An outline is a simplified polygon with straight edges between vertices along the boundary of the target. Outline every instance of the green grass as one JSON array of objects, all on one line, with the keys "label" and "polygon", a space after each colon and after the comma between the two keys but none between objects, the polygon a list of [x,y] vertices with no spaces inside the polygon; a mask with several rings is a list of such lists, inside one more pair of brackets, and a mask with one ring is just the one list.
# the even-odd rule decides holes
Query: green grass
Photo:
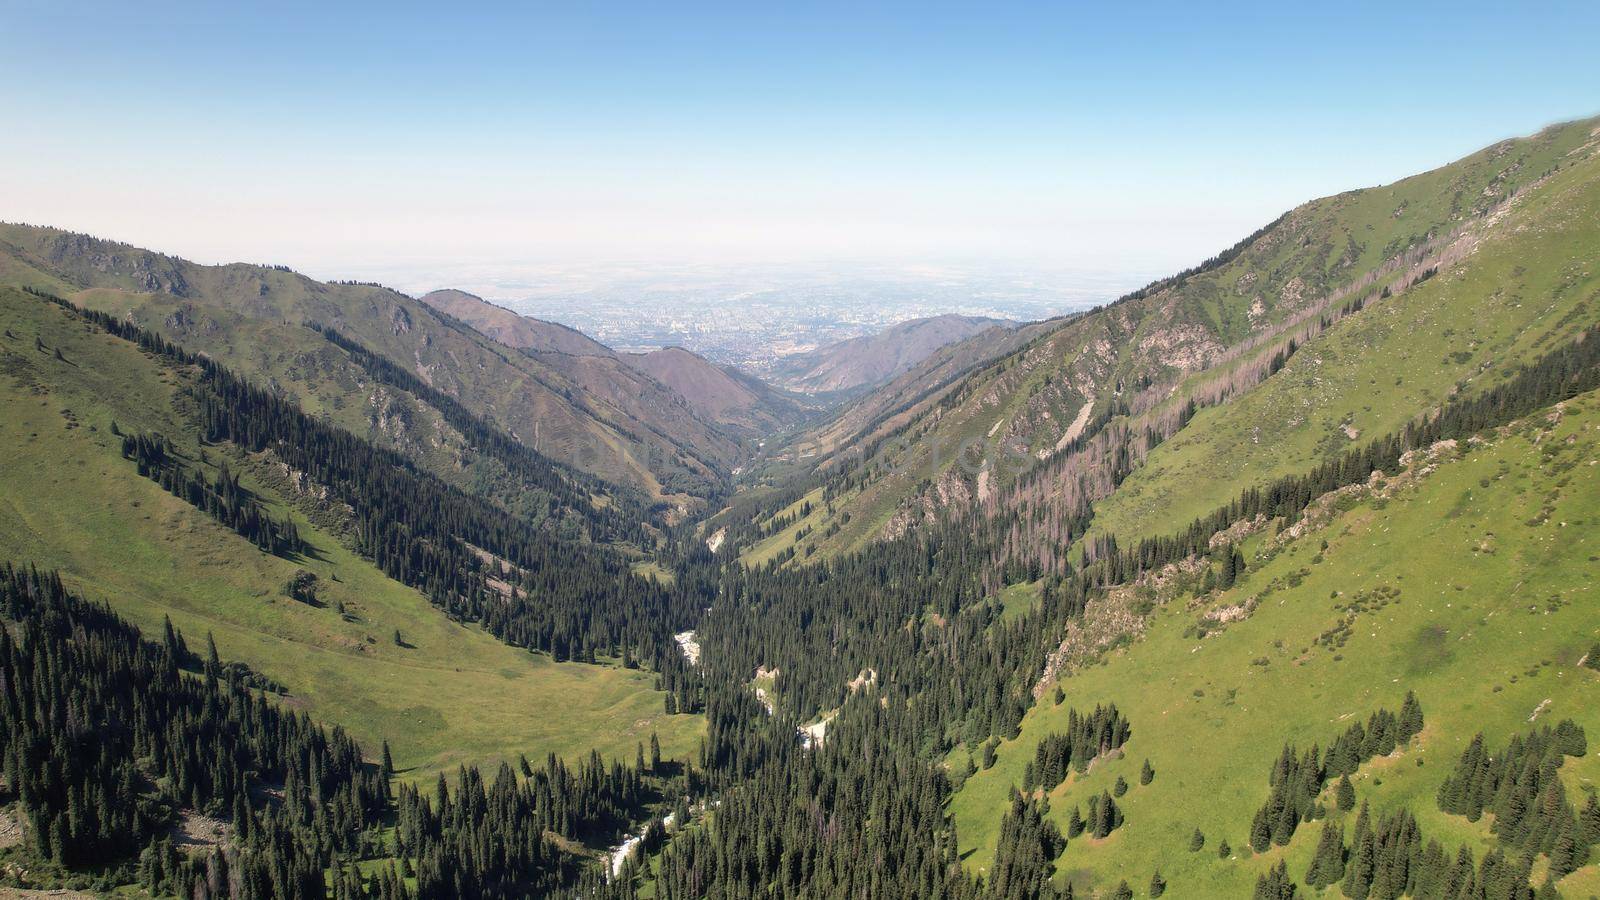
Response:
[{"label": "green grass", "polygon": [[[798,515],[807,501],[812,504],[811,514],[799,518],[787,527],[741,550],[740,559],[747,566],[754,567],[763,565],[791,546],[797,546],[797,560],[803,553],[803,545],[797,545],[796,537],[801,530],[808,526],[818,529],[827,519],[826,505],[823,501],[823,489],[817,488],[772,515],[767,522],[789,515]],[[815,533],[807,539],[814,543],[820,541],[821,534]]]},{"label": "green grass", "polygon": [[1001,621],[1009,621],[1019,617],[1033,609],[1039,600],[1042,582],[1024,582],[1008,586],[1000,591],[996,598],[1001,605]]},{"label": "green grass", "polygon": [[[1304,348],[1274,377],[1232,403],[1201,411],[1186,429],[1156,449],[1111,497],[1097,505],[1094,532],[1116,534],[1120,540],[1175,531],[1226,502],[1252,484],[1297,471],[1399,428],[1419,411],[1437,406],[1461,383],[1471,392],[1510,372],[1516,362],[1531,360],[1552,348],[1552,336],[1569,335],[1600,317],[1600,270],[1593,251],[1600,240],[1600,160],[1587,159],[1544,188],[1531,191],[1496,227],[1469,260],[1395,298],[1380,302],[1343,321]],[[1353,440],[1342,428],[1347,425],[1358,434]]]},{"label": "green grass", "polygon": [[[1168,532],[1231,498],[1253,481],[1304,468],[1349,443],[1340,426],[1347,423],[1368,437],[1385,431],[1444,397],[1483,362],[1526,358],[1539,332],[1588,303],[1593,294],[1597,162],[1592,154],[1597,119],[1556,126],[1534,137],[1503,143],[1437,169],[1385,186],[1343,193],[1305,203],[1229,262],[1137,301],[1079,317],[975,373],[945,401],[911,413],[903,434],[879,447],[864,488],[834,504],[853,521],[821,548],[824,554],[874,540],[903,501],[933,495],[928,482],[950,469],[955,450],[968,440],[982,440],[998,418],[1031,450],[1052,447],[1088,392],[1102,404],[1148,375],[1158,382],[1176,375],[1174,345],[1197,360],[1301,315],[1308,304],[1354,283],[1402,253],[1464,226],[1486,227],[1481,212],[1520,190],[1517,210],[1487,228],[1495,233],[1468,260],[1406,296],[1365,311],[1305,352],[1249,403],[1205,412],[1100,508],[1098,526],[1127,541],[1139,535]],[[936,464],[929,448],[935,444],[951,450]],[[1533,184],[1559,163],[1561,171],[1538,188]]]},{"label": "green grass", "polygon": [[647,577],[664,584],[671,584],[675,578],[674,573],[654,560],[643,559],[632,562],[630,567],[634,573],[643,577]]},{"label": "green grass", "polygon": [[[695,746],[704,724],[698,716],[666,716],[651,674],[608,666],[563,663],[504,645],[476,628],[452,623],[416,591],[398,584],[302,518],[299,525],[312,550],[293,561],[267,555],[136,473],[109,429],[114,418],[125,431],[159,431],[193,448],[192,432],[174,410],[176,376],[120,340],[87,329],[58,310],[18,292],[7,292],[0,306],[0,321],[14,336],[0,339],[0,443],[8,454],[0,472],[0,557],[59,568],[71,583],[149,630],[169,615],[193,646],[202,647],[210,630],[224,658],[243,661],[291,689],[287,702],[330,724],[343,725],[374,754],[379,740],[389,739],[398,763],[419,778],[459,763],[492,763],[518,754],[576,756],[594,747],[607,755],[630,759],[636,745],[658,731],[667,755],[683,757]],[[315,608],[284,598],[282,586],[302,567],[319,576],[325,607]],[[67,363],[34,349],[34,336],[63,351]],[[264,490],[276,516],[288,510]],[[393,644],[397,628],[408,647]],[[338,615],[340,602],[354,621]]]},{"label": "green grass", "polygon": [[414,374],[553,459],[568,461],[614,484],[628,484],[651,496],[676,496],[679,489],[702,492],[720,479],[714,469],[737,456],[736,442],[694,417],[677,416],[666,389],[618,361],[537,359],[505,347],[416,300],[374,285],[316,282],[289,270],[243,264],[205,266],[130,246],[41,227],[0,223],[0,284],[33,286],[106,310],[131,314],[141,325],[193,350],[206,352],[258,381],[272,381],[311,408],[343,398],[349,403],[333,413],[346,426],[370,413],[382,418],[383,436],[445,476],[459,440],[431,430],[433,414],[420,399],[377,387],[357,365],[325,346],[305,323],[327,324]]},{"label": "green grass", "polygon": [[[1426,732],[1402,756],[1363,766],[1356,792],[1379,808],[1411,808],[1430,838],[1486,849],[1486,828],[1438,812],[1433,798],[1440,782],[1474,733],[1483,729],[1495,744],[1529,727],[1528,717],[1545,699],[1552,701],[1540,722],[1572,717],[1600,740],[1600,675],[1575,665],[1600,632],[1600,395],[1573,402],[1552,433],[1527,425],[1462,459],[1450,461],[1392,499],[1362,501],[1252,570],[1219,604],[1237,603],[1304,569],[1299,586],[1272,591],[1249,618],[1203,640],[1184,634],[1198,616],[1179,599],[1160,609],[1144,638],[1061,680],[1068,699],[1060,708],[1046,701],[1029,712],[1019,738],[1001,745],[996,766],[969,779],[951,804],[969,866],[981,872],[990,862],[1006,797],[1043,734],[1063,728],[1067,709],[1114,701],[1129,717],[1134,731],[1121,759],[1104,761],[1052,792],[1052,817],[1064,824],[1071,808],[1123,776],[1134,786],[1121,801],[1128,823],[1104,841],[1074,840],[1058,862],[1060,877],[1105,887],[1124,877],[1142,886],[1158,866],[1177,896],[1243,896],[1267,867],[1285,854],[1295,878],[1303,877],[1320,828],[1302,828],[1290,846],[1246,859],[1250,817],[1267,796],[1267,774],[1283,742],[1324,746],[1353,719],[1381,707],[1397,709],[1406,690],[1415,689],[1427,713]],[[1348,596],[1381,583],[1401,589],[1400,602],[1362,615],[1347,646],[1335,651],[1316,646],[1316,637],[1338,620],[1333,592]],[[1600,756],[1592,755],[1562,768],[1572,790],[1600,783]],[[1594,890],[1593,865],[1568,878],[1565,888]],[[1139,765],[1148,756],[1158,774],[1150,786],[1138,786]],[[1195,827],[1208,837],[1205,851],[1190,854],[1186,844]],[[1222,862],[1213,850],[1225,837],[1242,858]]]}]

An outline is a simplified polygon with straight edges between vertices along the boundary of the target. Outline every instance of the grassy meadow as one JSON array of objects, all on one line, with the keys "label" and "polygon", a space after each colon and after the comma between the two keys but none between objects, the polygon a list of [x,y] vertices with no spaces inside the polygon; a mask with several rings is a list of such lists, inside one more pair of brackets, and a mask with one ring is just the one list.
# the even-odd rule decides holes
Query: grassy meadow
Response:
[{"label": "grassy meadow", "polygon": [[[1059,681],[1067,700],[1056,707],[1048,695],[1027,715],[1019,739],[1001,744],[996,765],[969,778],[951,805],[969,867],[982,872],[990,862],[1006,800],[1043,734],[1064,729],[1067,710],[1113,701],[1131,720],[1132,735],[1120,758],[1103,760],[1049,793],[1053,818],[1064,827],[1071,809],[1123,777],[1134,787],[1120,800],[1127,823],[1102,841],[1075,838],[1058,861],[1058,880],[1105,889],[1125,877],[1142,892],[1158,866],[1175,896],[1244,896],[1260,873],[1285,855],[1297,880],[1309,864],[1321,826],[1302,826],[1290,846],[1252,857],[1247,845],[1251,816],[1267,797],[1269,771],[1284,742],[1325,747],[1351,722],[1382,707],[1397,711],[1407,690],[1415,690],[1426,712],[1426,729],[1410,748],[1363,766],[1355,789],[1378,810],[1405,806],[1416,814],[1426,836],[1481,853],[1491,846],[1486,821],[1474,824],[1438,811],[1434,793],[1474,733],[1482,729],[1494,747],[1531,726],[1573,717],[1591,736],[1591,754],[1561,769],[1573,797],[1600,782],[1600,673],[1575,665],[1600,635],[1600,396],[1592,393],[1569,404],[1557,423],[1539,416],[1459,458],[1450,451],[1436,469],[1386,499],[1365,498],[1258,563],[1267,534],[1245,543],[1252,567],[1235,587],[1207,605],[1218,608],[1260,599],[1252,615],[1202,639],[1190,629],[1205,609],[1186,609],[1187,593],[1158,609],[1144,637]],[[1344,614],[1337,606],[1382,584],[1399,592],[1396,602],[1358,614],[1347,644],[1334,648],[1317,642]],[[1560,884],[1567,897],[1585,897],[1600,888],[1592,865]],[[1157,773],[1151,785],[1138,786],[1140,765],[1148,757]],[[1204,851],[1187,852],[1195,828],[1207,837]],[[1233,859],[1219,859],[1215,850],[1222,838],[1232,844]]]},{"label": "grassy meadow", "polygon": [[[704,729],[699,716],[666,715],[651,674],[615,666],[562,663],[502,644],[477,628],[451,622],[418,592],[389,579],[326,532],[294,513],[311,550],[296,560],[270,556],[137,473],[110,430],[161,432],[194,453],[193,435],[180,413],[179,377],[125,342],[94,331],[35,298],[8,290],[0,300],[0,323],[11,336],[0,338],[0,444],[7,456],[0,470],[0,558],[55,568],[91,599],[103,600],[149,631],[169,616],[193,647],[203,650],[210,631],[224,660],[240,660],[289,688],[284,702],[352,732],[374,754],[379,740],[389,739],[398,765],[419,779],[461,763],[490,763],[517,755],[577,757],[595,746],[605,755],[631,758],[636,745],[658,732],[667,756],[687,755]],[[320,607],[289,600],[282,587],[301,569],[317,576]],[[276,517],[291,511],[248,474],[244,483],[262,496]]]}]

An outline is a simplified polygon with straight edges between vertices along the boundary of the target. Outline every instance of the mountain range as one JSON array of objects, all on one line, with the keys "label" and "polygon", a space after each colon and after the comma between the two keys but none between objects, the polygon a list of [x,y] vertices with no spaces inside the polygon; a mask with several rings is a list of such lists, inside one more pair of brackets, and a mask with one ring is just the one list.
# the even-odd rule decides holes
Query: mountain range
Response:
[{"label": "mountain range", "polygon": [[23,888],[192,897],[741,896],[1541,898],[1600,894],[1600,758],[1586,743],[1600,716],[1600,156],[1600,118],[1564,123],[1409,178],[1304,202],[1209,259],[1095,309],[1034,323],[940,315],[787,359],[768,383],[676,347],[631,354],[454,289],[413,298],[377,285],[316,281],[274,265],[209,266],[55,228],[0,225],[0,619],[0,874]]},{"label": "mountain range", "polygon": [[772,375],[777,382],[792,389],[813,394],[855,392],[880,385],[908,371],[946,345],[960,341],[992,328],[1012,328],[1016,323],[998,319],[945,314],[899,323],[875,334],[849,339],[813,350],[782,358]]},{"label": "mountain range", "polygon": [[421,301],[466,323],[492,339],[519,350],[569,375],[588,391],[618,396],[648,391],[654,386],[665,386],[683,399],[699,419],[746,438],[780,432],[804,419],[809,405],[772,389],[758,379],[730,367],[720,366],[682,348],[667,348],[647,353],[618,353],[565,326],[524,316],[464,292],[444,289],[424,295]]}]

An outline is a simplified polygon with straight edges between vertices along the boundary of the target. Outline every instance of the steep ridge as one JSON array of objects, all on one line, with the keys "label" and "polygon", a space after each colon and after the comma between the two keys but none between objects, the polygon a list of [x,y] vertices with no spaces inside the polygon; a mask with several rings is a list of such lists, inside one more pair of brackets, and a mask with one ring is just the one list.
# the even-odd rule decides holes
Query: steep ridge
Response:
[{"label": "steep ridge", "polygon": [[[1440,339],[1473,340],[1461,319],[1495,295],[1497,276],[1484,276],[1468,294],[1451,290],[1453,266],[1538,237],[1517,211],[1524,204],[1581,192],[1592,174],[1596,123],[1592,120],[1553,127],[1531,138],[1503,142],[1452,165],[1387,186],[1343,194],[1302,205],[1201,267],[1154,284],[1104,309],[1020,331],[1018,343],[949,385],[890,385],[910,402],[884,403],[867,428],[848,415],[795,441],[796,454],[813,453],[821,510],[800,550],[835,554],[982,505],[1012,532],[1006,557],[1029,569],[1059,570],[1089,510],[1141,466],[1144,457],[1196,416],[1224,415],[1230,399],[1247,394],[1285,365],[1314,366],[1304,347],[1328,330],[1388,321],[1394,311],[1430,308],[1440,323],[1456,316],[1452,336],[1433,329]],[[1495,330],[1496,364],[1528,358],[1544,309],[1510,299],[1508,318]],[[1429,381],[1444,388],[1475,375],[1491,355],[1439,344]],[[1269,445],[1262,453],[1280,452],[1284,470],[1307,465],[1352,439],[1340,428],[1337,441]],[[1566,228],[1549,241],[1580,240],[1582,198],[1567,210],[1532,213],[1547,218],[1542,230]],[[1577,314],[1584,294],[1569,283],[1557,293],[1554,319]],[[1385,422],[1415,411],[1416,395],[1394,399]],[[1321,428],[1291,413],[1280,417],[1283,428]],[[1341,406],[1374,392],[1347,384]],[[1189,471],[1186,490],[1209,491],[1208,480]],[[1218,472],[1246,477],[1249,467],[1219,464]],[[1405,334],[1382,328],[1396,346]],[[759,526],[772,509],[744,522]]]},{"label": "steep ridge", "polygon": [[466,292],[452,289],[442,289],[423,294],[421,301],[464,322],[493,340],[519,350],[577,355],[615,356],[610,349],[573,328],[522,315]]},{"label": "steep ridge", "polygon": [[862,336],[784,358],[774,370],[774,379],[787,388],[808,393],[852,392],[882,384],[910,370],[941,348],[993,328],[1011,328],[1015,323],[1002,319],[946,314],[898,323],[876,334]]},{"label": "steep ridge", "polygon": [[1163,529],[1171,522],[1213,506],[1251,481],[1274,477],[1332,456],[1392,428],[1419,409],[1432,408],[1458,394],[1482,391],[1506,378],[1518,363],[1530,360],[1595,321],[1600,300],[1594,248],[1600,245],[1600,164],[1593,137],[1585,148],[1561,160],[1562,169],[1519,195],[1452,242],[1439,264],[1438,274],[1339,323],[1289,357],[1279,373],[1232,403],[1199,412],[1190,426],[1153,452],[1096,511],[1096,531],[1129,535]]},{"label": "steep ridge", "polygon": [[713,363],[682,348],[668,348],[647,353],[618,353],[566,326],[527,317],[462,291],[440,290],[424,295],[421,300],[459,319],[498,342],[520,350],[574,380],[589,394],[608,397],[649,396],[666,390],[677,395],[702,421],[711,423],[744,440],[758,441],[796,425],[809,411],[801,403],[769,387],[755,377]]},{"label": "steep ridge", "polygon": [[[117,314],[265,380],[357,430],[417,452],[444,451],[451,438],[427,433],[438,429],[436,417],[394,390],[374,388],[370,377],[327,348],[310,324],[333,328],[453,399],[550,459],[682,505],[719,490],[729,466],[742,456],[738,443],[701,420],[671,391],[649,384],[590,393],[582,372],[563,372],[529,355],[514,353],[433,307],[377,285],[317,282],[282,268],[246,265],[204,266],[124,245],[49,228],[0,225],[0,274],[10,283],[38,287]],[[461,453],[455,465],[471,467]]]},{"label": "steep ridge", "polygon": [[[696,717],[662,715],[663,694],[652,689],[652,675],[618,666],[561,662],[505,644],[479,628],[450,620],[420,592],[390,578],[357,549],[348,511],[316,501],[321,492],[296,489],[305,481],[286,474],[270,455],[196,440],[189,372],[157,355],[93,328],[43,298],[0,287],[0,443],[8,449],[0,474],[0,557],[58,570],[72,584],[157,635],[167,617],[202,649],[209,632],[225,659],[245,663],[286,690],[279,700],[353,733],[370,750],[389,740],[397,760],[417,778],[465,761],[487,763],[550,752],[575,760],[597,745],[621,758],[656,730],[671,753],[688,752],[701,725]],[[271,520],[295,522],[303,550],[271,554],[141,472],[121,451],[124,436],[160,434],[191,470],[215,477],[227,467]]]},{"label": "steep ridge", "polygon": [[[1426,841],[1439,841],[1450,860],[1461,847],[1481,859],[1496,850],[1519,861],[1518,832],[1442,809],[1442,786],[1477,733],[1494,753],[1515,737],[1571,719],[1593,738],[1600,726],[1600,674],[1580,666],[1595,642],[1597,548],[1591,525],[1600,501],[1600,395],[1592,391],[1509,425],[1408,455],[1402,467],[1326,495],[1292,526],[1233,529],[1227,536],[1246,562],[1234,585],[1209,587],[1221,567],[1201,558],[1165,568],[1096,600],[1064,641],[1065,665],[1045,681],[1017,736],[995,741],[990,764],[967,778],[951,805],[969,867],[985,873],[994,863],[1007,796],[1027,781],[1047,736],[1067,729],[1068,708],[1111,702],[1133,722],[1132,736],[1113,757],[1037,790],[1062,833],[1093,798],[1114,793],[1123,821],[1108,839],[1070,838],[1055,871],[1079,892],[1107,890],[1121,879],[1144,885],[1158,871],[1175,896],[1248,896],[1253,883],[1283,860],[1293,881],[1304,883],[1312,869],[1325,823],[1309,822],[1263,836],[1253,819],[1271,795],[1275,766],[1284,746],[1327,749],[1339,734],[1379,709],[1398,710],[1410,690],[1426,715],[1422,733],[1365,762],[1351,776],[1354,804],[1337,802],[1337,773],[1315,794],[1322,816],[1348,847],[1350,868],[1359,866],[1358,810],[1370,802],[1373,820],[1404,810]],[[1580,754],[1561,763],[1559,779],[1578,807],[1600,773],[1600,756]],[[1600,870],[1590,864],[1555,880],[1562,896],[1585,897],[1600,887]],[[1550,863],[1534,841],[1529,852],[1533,884],[1543,884]],[[963,748],[951,760],[952,771],[972,771]]]},{"label": "steep ridge", "polygon": [[[1587,896],[1600,888],[1599,760],[1584,736],[1600,726],[1594,510],[1600,505],[1600,130],[1589,120],[1497,146],[1432,174],[1303,205],[1216,258],[1092,313],[947,345],[864,405],[764,461],[753,488],[700,529],[646,529],[637,504],[550,463],[389,355],[382,328],[309,316],[296,323],[233,311],[173,324],[247,359],[239,339],[317,340],[334,365],[422,403],[460,442],[548,495],[543,515],[521,515],[339,429],[336,379],[304,400],[250,384],[120,317],[128,296],[192,304],[193,286],[151,266],[132,286],[79,289],[19,254],[3,257],[7,275],[120,313],[89,312],[38,293],[0,288],[0,437],[13,454],[0,469],[0,552],[65,570],[74,583],[149,626],[171,614],[194,640],[205,629],[270,682],[228,683],[246,702],[307,707],[372,739],[417,719],[420,738],[404,753],[425,772],[559,744],[571,731],[635,759],[468,772],[427,792],[402,775],[395,802],[344,806],[331,780],[249,776],[235,763],[209,785],[156,784],[163,809],[103,879],[189,896],[220,895],[221,876],[262,863],[261,817],[300,820],[308,885],[334,877],[338,896],[400,896],[414,877],[418,896],[880,896],[1136,896],[1293,896],[1300,884],[1362,898]],[[87,811],[135,806],[142,741],[92,744],[132,717],[73,701],[97,693],[95,669],[33,665],[40,646],[24,580],[7,573],[0,659],[24,703],[6,700],[6,767],[0,815],[52,813],[59,826],[35,831],[29,868],[78,836]],[[230,811],[238,839],[184,868],[159,837],[171,823]],[[419,303],[431,321],[517,366],[542,354],[616,364],[614,356],[514,351]],[[178,672],[176,652],[151,648],[149,671],[171,685],[215,686],[220,661]],[[704,728],[694,760],[646,760],[646,729],[685,749]],[[33,789],[105,773],[115,758],[117,792]],[[648,563],[613,545],[620,533],[663,550]],[[624,836],[640,850],[585,864]],[[469,643],[481,629],[522,650]],[[396,678],[395,698],[362,678]]]},{"label": "steep ridge", "polygon": [[622,354],[623,360],[676,391],[704,417],[753,440],[765,440],[806,420],[815,409],[800,399],[773,388],[754,376],[727,366],[719,366],[685,349],[673,347],[642,353]]}]

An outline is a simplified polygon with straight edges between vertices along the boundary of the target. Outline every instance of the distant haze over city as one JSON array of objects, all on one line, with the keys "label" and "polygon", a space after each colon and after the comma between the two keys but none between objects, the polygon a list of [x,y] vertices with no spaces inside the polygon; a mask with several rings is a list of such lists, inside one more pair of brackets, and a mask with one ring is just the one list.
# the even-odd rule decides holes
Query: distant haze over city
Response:
[{"label": "distant haze over city", "polygon": [[878,331],[902,321],[946,314],[1026,321],[1045,319],[1103,304],[1151,280],[1155,272],[1031,271],[990,264],[779,264],[738,266],[644,263],[597,263],[584,265],[536,265],[478,264],[377,268],[345,275],[376,280],[416,296],[441,287],[461,289],[528,316],[571,326],[618,350],[646,350],[669,346],[685,347],[716,361],[762,374],[783,356]]}]

